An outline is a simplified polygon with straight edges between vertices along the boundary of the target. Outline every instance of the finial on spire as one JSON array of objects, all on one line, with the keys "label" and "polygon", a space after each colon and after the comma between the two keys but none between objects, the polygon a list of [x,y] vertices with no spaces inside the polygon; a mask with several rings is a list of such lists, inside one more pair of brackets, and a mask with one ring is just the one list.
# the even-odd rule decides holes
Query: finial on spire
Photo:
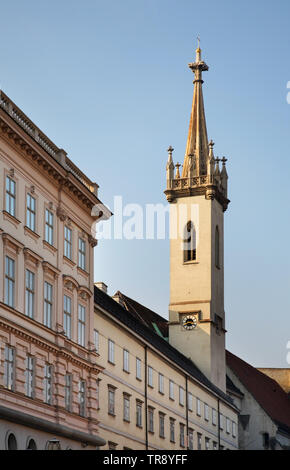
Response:
[{"label": "finial on spire", "polygon": [[182,166],[178,161],[175,166],[176,168],[176,174],[175,178],[178,179],[180,178],[180,174],[179,170],[180,166]]},{"label": "finial on spire", "polygon": [[198,48],[196,48],[200,50],[200,38],[198,34],[197,38],[198,42]]}]

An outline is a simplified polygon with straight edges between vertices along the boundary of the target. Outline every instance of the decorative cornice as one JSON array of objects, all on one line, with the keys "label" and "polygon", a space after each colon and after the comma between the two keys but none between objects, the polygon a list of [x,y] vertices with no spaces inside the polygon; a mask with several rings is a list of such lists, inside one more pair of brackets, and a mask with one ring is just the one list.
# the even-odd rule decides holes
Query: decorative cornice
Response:
[{"label": "decorative cornice", "polygon": [[63,222],[67,220],[68,217],[64,209],[60,206],[58,206],[56,210],[56,214],[59,219]]},{"label": "decorative cornice", "polygon": [[2,237],[4,245],[12,245],[12,247],[16,250],[17,254],[18,254],[20,250],[24,248],[24,245],[9,234],[5,232],[3,232],[2,235]]},{"label": "decorative cornice", "polygon": [[[174,189],[166,189],[164,192],[169,203],[174,203],[178,198],[183,197],[193,196],[204,195],[206,199],[211,200],[216,199],[220,203],[222,207],[224,212],[225,212],[230,202],[230,200],[225,197],[221,192],[216,185],[204,185],[200,186],[187,186],[181,187]],[[172,181],[178,181],[177,179]]]},{"label": "decorative cornice", "polygon": [[[82,367],[89,371],[92,371],[97,373],[103,370],[103,368],[85,358],[78,355],[68,349],[66,349],[53,343],[49,340],[45,340],[39,336],[38,337],[25,327],[17,325],[12,321],[0,316],[0,327],[20,338],[24,339],[31,344],[35,344],[41,348],[61,357],[69,360],[80,367]],[[24,316],[21,313],[0,302],[0,306],[11,311],[11,313],[15,314],[18,316]],[[28,318],[28,322],[30,320],[43,328],[47,331],[47,327],[33,320]],[[93,352],[85,348],[84,349],[88,357],[93,354]],[[56,331],[50,330],[51,334],[57,335]],[[79,346],[71,341],[70,341],[73,346]]]},{"label": "decorative cornice", "polygon": [[89,208],[92,209],[96,203],[100,203],[97,195],[98,185],[90,181],[67,156],[63,150],[57,148],[0,89],[0,131],[1,135],[14,143],[25,158],[30,157],[35,166],[39,166],[41,171],[45,170],[51,179],[64,186],[85,205]]},{"label": "decorative cornice", "polygon": [[37,267],[39,263],[43,261],[43,258],[28,248],[23,248],[23,251],[25,260],[30,260],[35,263],[35,264]]},{"label": "decorative cornice", "polygon": [[56,279],[59,276],[60,272],[60,270],[52,265],[48,262],[46,261],[42,261],[43,270],[45,273],[49,273],[52,274]]},{"label": "decorative cornice", "polygon": [[88,235],[88,241],[91,247],[94,248],[96,245],[97,247],[98,241],[98,240],[93,237],[94,236]]}]

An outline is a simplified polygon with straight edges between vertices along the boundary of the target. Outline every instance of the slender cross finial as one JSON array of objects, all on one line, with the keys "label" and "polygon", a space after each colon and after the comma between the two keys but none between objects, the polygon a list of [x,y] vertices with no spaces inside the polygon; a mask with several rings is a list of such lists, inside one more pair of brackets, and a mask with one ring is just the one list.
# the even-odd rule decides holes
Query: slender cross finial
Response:
[{"label": "slender cross finial", "polygon": [[198,50],[200,47],[200,38],[201,37],[197,36],[198,44]]}]

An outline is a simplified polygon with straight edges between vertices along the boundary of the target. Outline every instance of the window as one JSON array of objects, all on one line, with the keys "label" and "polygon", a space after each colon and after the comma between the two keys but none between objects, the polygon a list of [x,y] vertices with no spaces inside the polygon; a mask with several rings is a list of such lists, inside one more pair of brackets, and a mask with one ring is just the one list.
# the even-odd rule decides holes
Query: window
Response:
[{"label": "window", "polygon": [[71,316],[72,312],[71,307],[71,302],[72,304],[71,298],[66,295],[64,295],[64,331],[66,336],[70,339],[71,339]]},{"label": "window", "polygon": [[215,264],[218,269],[220,266],[220,246],[219,235],[219,231],[218,226],[216,226],[215,235]]},{"label": "window", "polygon": [[99,352],[99,332],[96,330],[94,330],[94,343],[96,352]]},{"label": "window", "polygon": [[108,414],[113,415],[114,417],[115,413],[115,389],[114,389],[110,387],[108,389]]},{"label": "window", "polygon": [[188,407],[189,411],[193,411],[193,396],[189,391],[188,396]]},{"label": "window", "polygon": [[180,385],[179,390],[179,404],[182,406],[184,406],[184,390]]},{"label": "window", "polygon": [[230,424],[230,419],[228,418],[226,418],[226,430],[227,434],[230,434],[230,426],[231,422]]},{"label": "window", "polygon": [[159,393],[164,394],[164,378],[163,374],[159,373]]},{"label": "window", "polygon": [[197,433],[197,449],[200,450],[202,449],[202,435],[199,433]]},{"label": "window", "polygon": [[138,427],[142,427],[142,403],[138,401],[136,403],[136,426]]},{"label": "window", "polygon": [[197,416],[201,416],[201,402],[199,398],[197,398],[196,401],[196,412]]},{"label": "window", "polygon": [[84,239],[80,238],[79,237],[78,254],[78,265],[81,269],[85,270],[86,268],[86,244]]},{"label": "window", "polygon": [[174,400],[174,382],[171,380],[169,380],[169,398],[172,400]]},{"label": "window", "polygon": [[180,424],[180,447],[185,447],[185,425],[181,423]]},{"label": "window", "polygon": [[262,432],[262,436],[263,446],[265,450],[269,449],[270,440],[269,437],[269,433],[265,432],[263,434]]},{"label": "window", "polygon": [[35,442],[34,439],[29,439],[29,443],[28,441],[26,449],[29,450],[37,450],[37,447]]},{"label": "window", "polygon": [[235,422],[232,422],[232,436],[235,438],[237,434],[237,427]]},{"label": "window", "polygon": [[25,380],[25,393],[27,397],[33,398],[34,396],[34,358],[28,355],[27,354],[26,361]]},{"label": "window", "polygon": [[6,345],[5,347],[4,372],[4,386],[8,389],[14,391],[15,385],[15,352],[14,348],[11,347]]},{"label": "window", "polygon": [[164,426],[165,421],[165,417],[164,413],[159,412],[159,437],[164,438],[165,438],[165,424]]},{"label": "window", "polygon": [[85,417],[86,413],[86,384],[85,380],[80,380],[79,383],[79,412],[80,416]]},{"label": "window", "polygon": [[217,413],[215,409],[213,407],[212,412],[212,424],[215,425],[217,424]]},{"label": "window", "polygon": [[154,409],[152,407],[148,407],[148,416],[149,420],[148,418],[149,424],[149,432],[154,433]]},{"label": "window", "polygon": [[6,211],[11,215],[15,217],[16,215],[16,184],[14,180],[8,176],[6,178]]},{"label": "window", "polygon": [[66,374],[65,377],[65,408],[67,411],[71,411],[72,395],[72,375],[70,374]]},{"label": "window", "polygon": [[44,399],[45,403],[52,405],[52,365],[46,364],[45,363],[44,370]]},{"label": "window", "polygon": [[209,421],[209,407],[205,402],[204,407],[204,419],[207,421]]},{"label": "window", "polygon": [[220,414],[220,425],[219,427],[222,431],[224,427],[223,421],[223,417],[224,418],[222,414]]},{"label": "window", "polygon": [[7,255],[5,258],[5,302],[8,306],[13,307],[14,307],[15,301],[15,261],[9,257]]},{"label": "window", "polygon": [[35,274],[29,270],[27,268],[26,270],[26,280],[25,305],[25,311],[27,316],[31,318],[34,318],[34,313],[35,293]]},{"label": "window", "polygon": [[129,372],[129,351],[128,351],[124,349],[123,352],[123,369],[125,372]]},{"label": "window", "polygon": [[45,241],[51,245],[53,245],[53,214],[50,210],[46,209],[45,212]]},{"label": "window", "polygon": [[129,395],[125,394],[124,393],[123,400],[123,410],[124,412],[123,417],[124,421],[129,422],[130,422],[130,399]]},{"label": "window", "polygon": [[80,304],[79,303],[78,310],[78,344],[84,347],[85,345],[85,328],[86,314],[86,310],[84,306]]},{"label": "window", "polygon": [[44,284],[44,325],[50,328],[52,327],[52,314],[53,290],[53,286],[49,283],[45,281]]},{"label": "window", "polygon": [[151,366],[148,366],[148,386],[153,388],[153,370]]},{"label": "window", "polygon": [[111,340],[109,338],[108,343],[108,362],[115,364],[115,343]]},{"label": "window", "polygon": [[223,327],[223,321],[222,317],[218,316],[220,315],[215,314],[215,324],[216,332],[219,336],[220,335]]},{"label": "window", "polygon": [[99,397],[100,395],[100,379],[97,379],[96,382],[96,394],[97,408],[99,411],[100,407]]},{"label": "window", "polygon": [[72,258],[72,231],[69,227],[65,226],[64,229],[64,256],[71,260]]},{"label": "window", "polygon": [[218,446],[217,442],[213,442],[213,450],[218,450]]},{"label": "window", "polygon": [[34,197],[33,197],[29,194],[27,194],[26,201],[26,226],[35,233],[36,227],[36,201]]},{"label": "window", "polygon": [[195,229],[193,223],[189,221],[186,226],[184,232],[183,250],[184,258],[184,262],[192,261],[196,260],[196,234]]},{"label": "window", "polygon": [[209,438],[205,438],[205,448],[206,450],[210,450],[210,439]]},{"label": "window", "polygon": [[190,450],[193,450],[193,430],[191,429],[189,429],[188,438],[188,446]]},{"label": "window", "polygon": [[10,433],[7,440],[7,450],[17,450],[17,443],[16,438],[14,434]]},{"label": "window", "polygon": [[136,358],[136,378],[139,380],[141,380],[141,360],[138,358]]},{"label": "window", "polygon": [[175,420],[172,418],[170,418],[170,442],[175,442]]}]

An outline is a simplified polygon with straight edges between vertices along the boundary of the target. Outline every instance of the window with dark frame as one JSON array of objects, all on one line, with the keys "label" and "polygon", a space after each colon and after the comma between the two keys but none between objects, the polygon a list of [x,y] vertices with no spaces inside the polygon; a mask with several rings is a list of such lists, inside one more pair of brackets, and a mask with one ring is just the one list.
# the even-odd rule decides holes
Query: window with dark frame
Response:
[{"label": "window with dark frame", "polygon": [[191,261],[195,261],[196,259],[196,233],[194,225],[190,220],[186,225],[184,232],[183,248],[184,260],[185,263]]},{"label": "window with dark frame", "polygon": [[13,179],[8,176],[6,176],[6,203],[5,207],[7,212],[14,217],[16,216],[16,183]]}]

